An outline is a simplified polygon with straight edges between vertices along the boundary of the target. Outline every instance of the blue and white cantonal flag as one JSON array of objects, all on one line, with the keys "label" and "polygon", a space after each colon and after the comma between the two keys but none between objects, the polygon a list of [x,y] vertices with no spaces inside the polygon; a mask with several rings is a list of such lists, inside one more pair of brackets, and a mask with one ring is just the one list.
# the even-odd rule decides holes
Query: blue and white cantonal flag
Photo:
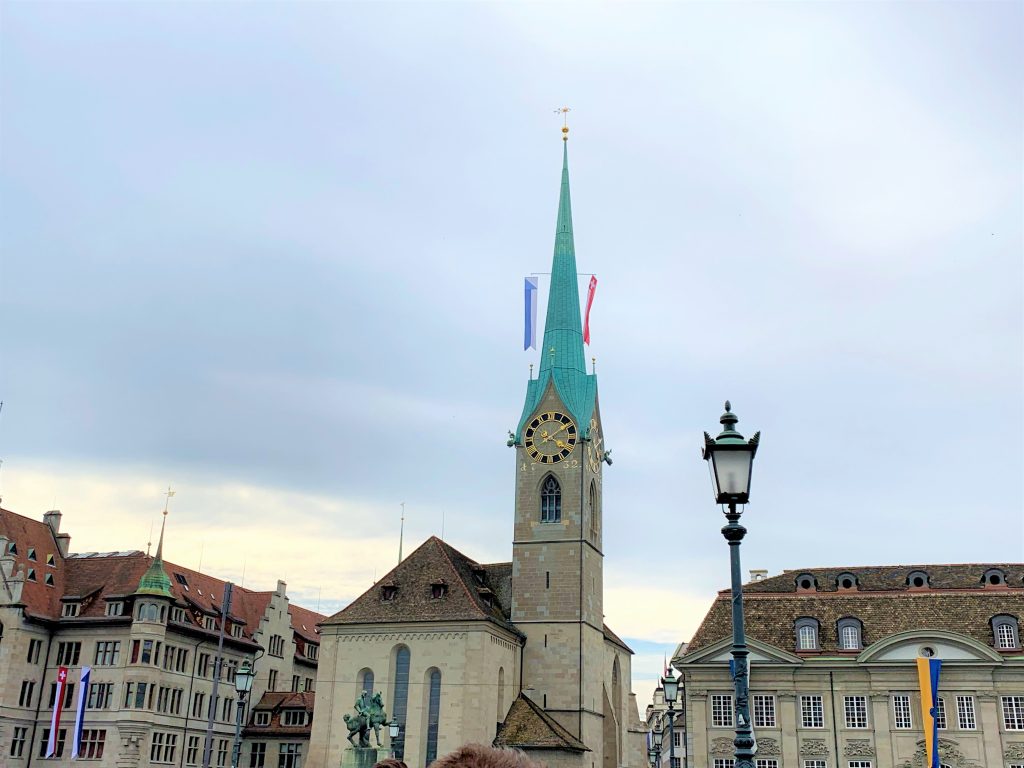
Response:
[{"label": "blue and white cantonal flag", "polygon": [[84,718],[89,688],[91,668],[87,666],[83,666],[81,670],[79,693],[76,710],[74,728],[73,734],[72,759],[77,759],[79,756],[84,723]]},{"label": "blue and white cantonal flag", "polygon": [[537,349],[537,325],[538,279],[534,277],[526,277],[524,288],[524,349]]}]

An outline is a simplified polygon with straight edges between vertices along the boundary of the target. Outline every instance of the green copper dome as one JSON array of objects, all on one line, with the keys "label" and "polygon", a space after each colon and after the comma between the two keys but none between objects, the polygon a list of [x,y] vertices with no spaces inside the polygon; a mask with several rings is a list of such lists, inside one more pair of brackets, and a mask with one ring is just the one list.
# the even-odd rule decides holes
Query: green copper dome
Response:
[{"label": "green copper dome", "polygon": [[140,580],[138,588],[134,594],[139,595],[152,595],[173,598],[171,590],[171,581],[163,567],[162,552],[166,514],[166,510],[161,529],[157,552],[155,557]]},{"label": "green copper dome", "polygon": [[559,396],[578,424],[582,436],[587,439],[597,391],[596,376],[586,373],[576,262],[574,245],[566,142],[563,146],[563,161],[550,289],[546,314],[539,374],[537,378],[529,381],[526,400],[515,438],[519,443],[524,425],[536,409],[549,385],[553,384]]}]

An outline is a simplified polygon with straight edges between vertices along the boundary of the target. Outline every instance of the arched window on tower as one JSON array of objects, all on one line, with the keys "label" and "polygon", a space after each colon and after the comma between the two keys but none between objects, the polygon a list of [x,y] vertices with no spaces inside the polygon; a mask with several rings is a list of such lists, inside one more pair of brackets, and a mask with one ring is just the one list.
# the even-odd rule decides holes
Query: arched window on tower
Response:
[{"label": "arched window on tower", "polygon": [[541,498],[541,523],[547,523],[560,522],[561,518],[561,493],[560,486],[557,480],[554,476],[548,476],[544,481],[542,485]]},{"label": "arched window on tower", "polygon": [[427,729],[426,751],[425,766],[428,766],[436,760],[437,756],[438,743],[441,685],[441,673],[438,669],[434,668],[428,672],[428,683],[429,687],[428,696]]},{"label": "arched window on tower", "polygon": [[597,487],[596,482],[592,480],[590,487],[588,506],[589,526],[589,534],[592,540],[597,538],[597,529],[596,514],[598,506],[597,501]]},{"label": "arched window on tower", "polygon": [[404,757],[404,750],[406,731],[406,722],[408,710],[409,675],[411,656],[408,646],[400,645],[395,649],[393,659],[394,680],[392,708],[392,718],[399,726],[399,733],[397,737],[392,743],[392,749],[396,758],[400,759]]}]

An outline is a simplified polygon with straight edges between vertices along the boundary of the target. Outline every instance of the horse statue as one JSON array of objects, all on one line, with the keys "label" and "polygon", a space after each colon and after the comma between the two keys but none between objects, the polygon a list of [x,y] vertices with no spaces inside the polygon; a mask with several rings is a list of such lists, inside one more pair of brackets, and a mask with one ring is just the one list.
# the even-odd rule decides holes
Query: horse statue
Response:
[{"label": "horse statue", "polygon": [[[372,695],[365,689],[354,704],[355,716],[345,714],[343,718],[348,729],[348,739],[355,747],[370,748],[369,730],[373,729],[378,747],[381,747],[380,726],[389,724],[384,708],[382,697],[379,692]],[[353,741],[353,737],[358,734],[359,738],[358,745]]]}]

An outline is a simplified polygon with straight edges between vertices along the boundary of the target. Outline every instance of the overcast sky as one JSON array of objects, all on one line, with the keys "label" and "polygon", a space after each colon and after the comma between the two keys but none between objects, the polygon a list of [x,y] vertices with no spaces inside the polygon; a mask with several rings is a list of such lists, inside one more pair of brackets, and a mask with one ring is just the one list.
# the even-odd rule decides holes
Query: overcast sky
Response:
[{"label": "overcast sky", "polygon": [[396,562],[400,503],[406,502],[406,552],[434,532],[481,562],[511,558],[514,459],[504,440],[520,415],[532,353],[522,353],[521,278],[550,269],[561,154],[557,106],[571,106],[569,147],[578,268],[600,278],[591,323],[607,442],[616,460],[605,474],[606,621],[637,648],[633,685],[644,705],[665,651],[691,635],[717,589],[728,586],[728,557],[699,444],[730,397],[745,435],[762,429],[743,551],[744,569],[903,563],[1009,561],[1024,558],[1022,499],[1022,3],[579,4],[13,3],[0,4],[0,400],[0,489],[5,507],[32,517],[59,506],[75,550],[144,549],[168,484],[174,485],[167,558],[266,590],[283,577],[295,601],[330,613],[354,598]]}]

